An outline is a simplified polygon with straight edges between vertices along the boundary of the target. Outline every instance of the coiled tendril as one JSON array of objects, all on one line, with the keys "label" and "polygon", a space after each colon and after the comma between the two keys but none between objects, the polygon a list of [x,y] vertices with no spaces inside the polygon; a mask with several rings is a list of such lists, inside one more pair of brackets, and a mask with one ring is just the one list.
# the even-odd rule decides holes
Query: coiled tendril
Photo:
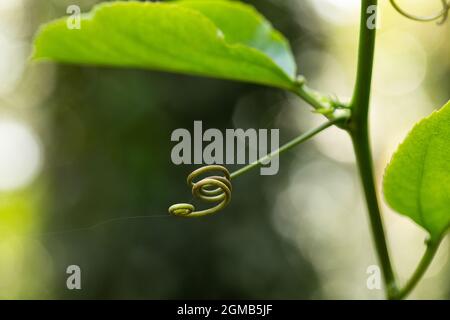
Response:
[{"label": "coiled tendril", "polygon": [[[230,174],[228,170],[224,167],[219,165],[210,165],[202,167],[194,171],[188,176],[187,181],[188,186],[192,188],[192,193],[194,197],[207,202],[218,202],[217,205],[211,208],[199,211],[196,211],[194,205],[187,203],[181,203],[170,206],[168,210],[170,214],[177,216],[190,217],[199,217],[215,213],[227,206],[231,199],[231,193],[232,189],[231,180],[245,173],[254,168],[265,165],[267,161],[276,156],[291,149],[314,136],[324,130],[333,125],[341,125],[349,120],[349,114],[345,113],[330,120],[325,123],[302,134],[270,153],[242,168]],[[223,176],[212,175],[198,181],[194,181],[200,176],[213,171],[222,172]]]},{"label": "coiled tendril", "polygon": [[446,0],[441,0],[443,6],[442,10],[438,13],[434,15],[430,16],[418,16],[410,14],[402,9],[394,0],[390,0],[390,2],[396,11],[397,11],[404,16],[412,20],[426,22],[441,19],[437,24],[441,24],[445,22],[448,17],[448,13],[450,9],[450,2]]},{"label": "coiled tendril", "polygon": [[[194,206],[192,204],[184,203],[175,204],[169,207],[168,212],[173,215],[187,217],[199,217],[215,213],[227,206],[231,199],[231,193],[232,189],[230,173],[225,167],[218,165],[209,165],[200,168],[192,172],[187,178],[187,185],[192,188],[192,193],[194,197],[206,202],[219,202],[216,206],[204,210],[196,211]],[[195,181],[199,176],[211,172],[221,172],[223,176],[214,175],[206,177],[200,180]]]}]

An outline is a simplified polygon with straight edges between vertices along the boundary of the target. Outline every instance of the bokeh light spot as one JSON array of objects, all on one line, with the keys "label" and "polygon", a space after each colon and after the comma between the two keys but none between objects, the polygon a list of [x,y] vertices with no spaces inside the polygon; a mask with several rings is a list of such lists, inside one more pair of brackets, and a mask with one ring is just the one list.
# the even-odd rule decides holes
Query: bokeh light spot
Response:
[{"label": "bokeh light spot", "polygon": [[42,153],[38,137],[34,134],[28,126],[15,120],[0,120],[0,191],[7,191],[23,187],[32,182],[41,167],[42,159]]}]

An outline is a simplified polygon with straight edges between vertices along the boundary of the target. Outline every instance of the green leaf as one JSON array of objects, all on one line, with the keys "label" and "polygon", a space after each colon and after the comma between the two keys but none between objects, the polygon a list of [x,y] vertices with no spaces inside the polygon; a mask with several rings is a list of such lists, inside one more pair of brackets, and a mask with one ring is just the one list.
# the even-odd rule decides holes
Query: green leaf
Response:
[{"label": "green leaf", "polygon": [[251,6],[236,1],[216,0],[185,0],[176,2],[179,5],[193,9],[200,12],[212,20],[217,27],[223,32],[227,41],[231,43],[241,43],[259,50],[271,58],[288,75],[293,78],[296,76],[296,65],[289,45],[285,38],[277,31],[276,31],[268,21]]},{"label": "green leaf", "polygon": [[417,124],[397,150],[386,170],[383,184],[385,197],[389,205],[398,212],[409,217],[428,231],[433,239],[440,239],[450,226],[450,100],[441,110],[437,111]]},{"label": "green leaf", "polygon": [[221,0],[222,1],[184,1],[167,3],[117,2],[99,4],[88,14],[82,16],[81,29],[68,29],[66,17],[44,25],[36,36],[34,58],[75,64],[141,68],[215,77],[264,84],[287,89],[293,89],[295,76],[295,65],[287,41],[271,27],[269,23],[251,7],[238,2]]}]

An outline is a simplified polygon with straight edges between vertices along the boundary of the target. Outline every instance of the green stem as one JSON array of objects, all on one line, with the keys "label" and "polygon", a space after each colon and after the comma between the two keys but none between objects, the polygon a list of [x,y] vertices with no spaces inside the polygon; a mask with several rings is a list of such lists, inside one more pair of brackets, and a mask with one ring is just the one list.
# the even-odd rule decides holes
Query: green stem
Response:
[{"label": "green stem", "polygon": [[351,103],[352,113],[348,129],[352,139],[356,156],[358,167],[362,182],[369,214],[371,227],[377,253],[380,262],[388,298],[397,292],[396,282],[386,242],[385,233],[378,203],[377,193],[376,192],[371,150],[369,138],[369,129],[368,118],[372,77],[376,33],[376,29],[367,27],[367,22],[370,16],[368,8],[377,5],[377,0],[361,0],[361,14],[359,40],[358,59],[356,82]]},{"label": "green stem", "polygon": [[360,132],[353,131],[351,134],[358,165],[358,167],[364,190],[367,205],[374,243],[383,273],[385,285],[388,297],[392,296],[396,292],[397,286],[386,242],[386,238],[378,202],[373,173],[372,157],[369,142],[368,135],[362,131]]},{"label": "green stem", "polygon": [[402,299],[406,297],[414,288],[422,277],[427,269],[431,263],[440,245],[440,241],[428,241],[427,244],[426,250],[421,260],[420,261],[418,266],[411,277],[407,282],[405,286],[395,294],[392,297],[392,299]]},{"label": "green stem", "polygon": [[234,172],[230,176],[231,178],[235,178],[247,172],[252,169],[263,165],[268,162],[271,158],[289,150],[312,137],[331,126],[347,120],[347,117],[341,117],[329,121],[299,136],[285,144],[276,150],[267,155],[244,167]]},{"label": "green stem", "polygon": [[300,77],[298,81],[296,86],[294,87],[293,92],[310,105],[316,110],[326,110],[332,108],[332,104],[330,100],[317,91],[310,88],[305,84],[305,80]]},{"label": "green stem", "polygon": [[306,81],[301,75],[297,79],[295,84],[291,90],[295,94],[314,108],[316,112],[322,114],[331,120],[343,117],[343,116],[349,118],[350,114],[349,106],[342,103],[322,93],[310,88],[306,85]]}]

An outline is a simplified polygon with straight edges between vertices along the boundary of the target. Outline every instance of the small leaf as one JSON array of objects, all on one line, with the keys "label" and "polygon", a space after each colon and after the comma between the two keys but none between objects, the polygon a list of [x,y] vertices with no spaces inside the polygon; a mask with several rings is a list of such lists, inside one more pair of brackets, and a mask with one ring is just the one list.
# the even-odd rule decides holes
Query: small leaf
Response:
[{"label": "small leaf", "polygon": [[271,27],[269,23],[250,6],[232,1],[184,1],[167,3],[117,2],[99,4],[88,14],[82,16],[81,29],[68,29],[65,18],[44,25],[36,36],[34,58],[77,64],[124,67],[132,67],[207,76],[244,81],[290,89],[294,86],[295,66],[289,46],[285,39]]},{"label": "small leaf", "polygon": [[389,205],[398,212],[409,217],[428,231],[433,239],[440,239],[450,226],[450,100],[441,110],[437,111],[417,124],[397,150],[386,170],[383,184],[385,197]]}]

